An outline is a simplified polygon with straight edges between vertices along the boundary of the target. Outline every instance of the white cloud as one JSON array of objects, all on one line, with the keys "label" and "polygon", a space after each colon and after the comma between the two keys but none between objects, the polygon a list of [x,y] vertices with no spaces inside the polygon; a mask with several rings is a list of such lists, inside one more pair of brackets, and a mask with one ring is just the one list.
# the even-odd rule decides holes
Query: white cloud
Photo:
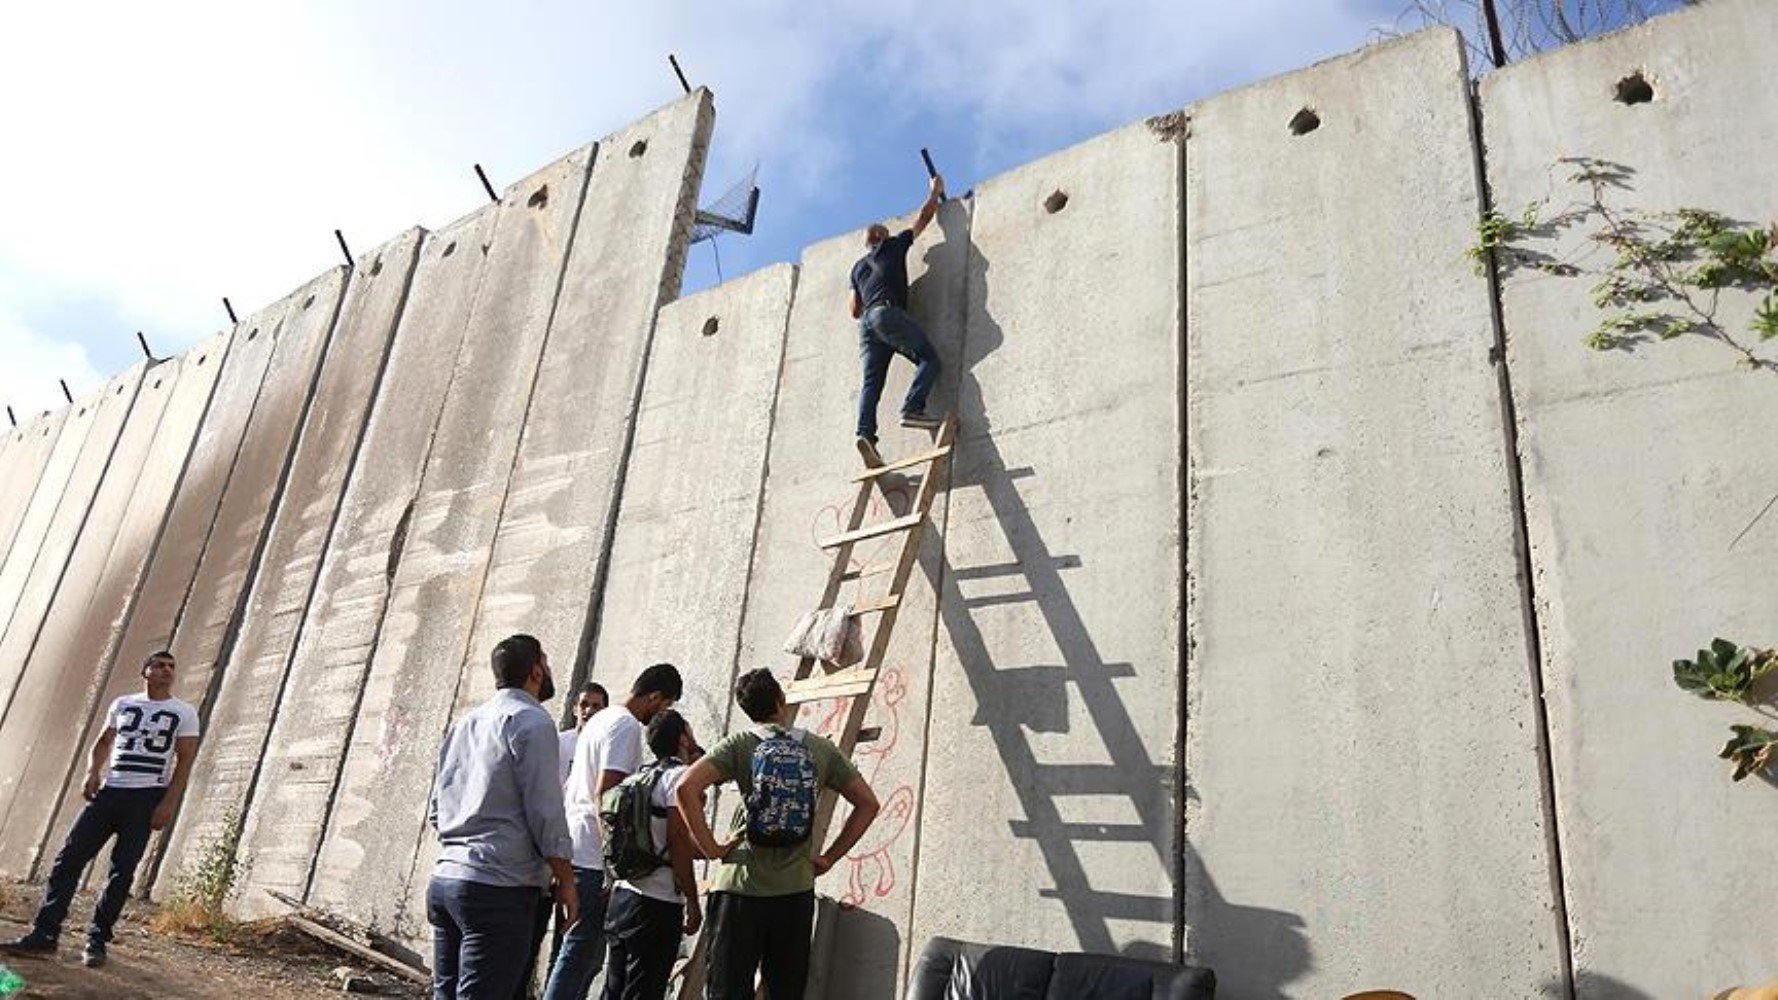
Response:
[{"label": "white cloud", "polygon": [[84,347],[68,339],[51,336],[30,328],[16,318],[0,312],[0,357],[6,361],[0,365],[0,403],[10,407],[21,426],[41,412],[66,405],[57,379],[65,379],[76,389],[99,385],[104,378],[93,366]]}]

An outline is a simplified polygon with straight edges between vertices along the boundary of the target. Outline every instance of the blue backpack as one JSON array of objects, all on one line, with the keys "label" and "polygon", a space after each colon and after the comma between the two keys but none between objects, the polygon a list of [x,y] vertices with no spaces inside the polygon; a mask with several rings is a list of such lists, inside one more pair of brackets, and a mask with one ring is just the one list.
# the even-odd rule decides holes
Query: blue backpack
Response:
[{"label": "blue backpack", "polygon": [[751,752],[751,786],[745,797],[748,842],[757,846],[788,847],[806,842],[812,831],[819,788],[817,768],[800,730],[773,730]]}]

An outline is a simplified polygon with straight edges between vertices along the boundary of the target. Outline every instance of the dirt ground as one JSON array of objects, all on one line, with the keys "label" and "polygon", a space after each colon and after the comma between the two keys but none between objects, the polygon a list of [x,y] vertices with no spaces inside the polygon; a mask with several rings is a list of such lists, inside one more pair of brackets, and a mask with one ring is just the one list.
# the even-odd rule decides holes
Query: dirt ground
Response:
[{"label": "dirt ground", "polygon": [[[59,954],[49,959],[0,956],[0,960],[28,981],[22,997],[146,1000],[189,998],[196,1000],[315,1000],[345,996],[334,970],[346,966],[396,990],[381,995],[415,997],[426,993],[415,985],[396,985],[389,976],[374,973],[357,960],[314,943],[294,931],[246,928],[231,943],[175,938],[153,932],[144,924],[151,907],[133,899],[119,924],[106,966],[90,970],[79,964],[85,921],[93,906],[93,896],[83,893],[72,909]],[[0,937],[11,939],[25,933],[39,900],[39,887],[8,884],[0,892]]]}]

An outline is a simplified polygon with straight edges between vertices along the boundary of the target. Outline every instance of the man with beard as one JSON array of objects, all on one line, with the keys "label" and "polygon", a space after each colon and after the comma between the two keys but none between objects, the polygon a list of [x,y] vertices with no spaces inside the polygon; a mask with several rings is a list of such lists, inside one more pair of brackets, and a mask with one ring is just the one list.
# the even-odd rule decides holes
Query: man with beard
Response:
[{"label": "man with beard", "polygon": [[451,727],[442,747],[427,819],[440,838],[441,850],[428,886],[427,913],[434,932],[434,1000],[510,997],[522,978],[536,920],[536,898],[541,889],[551,886],[569,927],[577,920],[579,905],[571,863],[573,846],[565,818],[554,721],[540,705],[555,695],[547,657],[536,637],[516,634],[498,643],[490,657],[498,691]]}]

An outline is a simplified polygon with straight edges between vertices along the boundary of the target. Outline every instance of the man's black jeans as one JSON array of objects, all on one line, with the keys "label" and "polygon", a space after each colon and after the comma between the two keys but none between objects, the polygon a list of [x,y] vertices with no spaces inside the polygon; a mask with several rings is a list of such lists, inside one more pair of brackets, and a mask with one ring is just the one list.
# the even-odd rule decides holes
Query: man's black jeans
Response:
[{"label": "man's black jeans", "polygon": [[802,1000],[806,988],[814,909],[813,890],[784,896],[756,897],[716,891],[709,896],[707,933],[711,935],[707,1000],[751,1000],[754,995],[754,970],[761,970],[767,1000]]},{"label": "man's black jeans", "polygon": [[621,886],[612,892],[605,922],[608,954],[603,1000],[662,1000],[666,995],[672,968],[677,955],[682,933],[684,909],[682,904],[653,899]]},{"label": "man's black jeans", "polygon": [[151,834],[152,816],[166,790],[162,788],[103,788],[82,809],[69,832],[50,873],[45,898],[35,919],[34,934],[52,941],[57,940],[84,870],[112,837],[117,838],[110,855],[110,873],[87,931],[89,940],[110,942],[114,926],[125,905],[134,876]]},{"label": "man's black jeans", "polygon": [[536,887],[498,886],[433,876],[428,883],[427,912],[433,931],[433,995],[436,1000],[509,1000],[523,975],[538,909]]}]

